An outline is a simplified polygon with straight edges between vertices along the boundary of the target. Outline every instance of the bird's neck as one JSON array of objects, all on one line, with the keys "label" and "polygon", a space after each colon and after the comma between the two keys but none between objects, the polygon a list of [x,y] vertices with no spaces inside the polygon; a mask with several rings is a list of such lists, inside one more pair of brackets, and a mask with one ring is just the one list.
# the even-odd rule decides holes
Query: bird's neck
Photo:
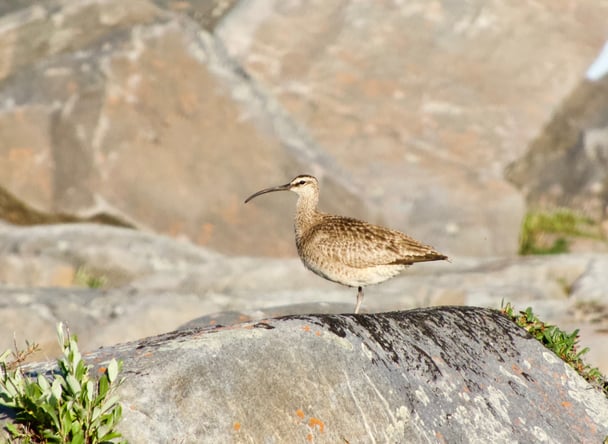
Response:
[{"label": "bird's neck", "polygon": [[299,196],[296,206],[295,223],[295,230],[297,239],[302,237],[305,231],[313,225],[321,215],[317,210],[318,197],[314,196]]}]

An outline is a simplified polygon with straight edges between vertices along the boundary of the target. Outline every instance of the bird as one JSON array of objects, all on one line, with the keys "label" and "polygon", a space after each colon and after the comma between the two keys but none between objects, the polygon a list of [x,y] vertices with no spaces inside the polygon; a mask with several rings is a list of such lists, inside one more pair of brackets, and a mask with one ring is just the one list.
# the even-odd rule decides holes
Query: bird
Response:
[{"label": "bird", "polygon": [[449,260],[447,256],[399,231],[372,224],[353,218],[324,213],[317,209],[319,197],[319,183],[315,177],[307,174],[297,176],[285,184],[263,189],[247,197],[245,204],[257,197],[270,192],[291,191],[298,195],[294,221],[295,241],[298,254],[305,267],[325,279],[350,287],[357,287],[356,303],[354,313],[358,314],[364,297],[363,287],[383,282],[398,275],[409,266],[418,262]]}]

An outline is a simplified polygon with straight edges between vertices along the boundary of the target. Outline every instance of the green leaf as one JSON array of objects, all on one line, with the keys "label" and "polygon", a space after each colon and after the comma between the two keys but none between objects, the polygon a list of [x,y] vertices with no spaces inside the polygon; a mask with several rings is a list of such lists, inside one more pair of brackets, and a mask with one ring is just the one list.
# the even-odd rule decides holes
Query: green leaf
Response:
[{"label": "green leaf", "polygon": [[79,394],[81,390],[81,387],[79,382],[73,375],[69,374],[68,374],[65,379],[69,388],[74,395]]},{"label": "green leaf", "polygon": [[64,331],[64,326],[62,322],[58,322],[56,329],[57,333],[58,341],[61,348],[64,349],[66,344],[65,340]]},{"label": "green leaf", "polygon": [[41,404],[41,409],[46,415],[46,421],[39,421],[42,422],[46,422],[50,419],[51,423],[54,427],[56,429],[60,428],[60,422],[59,418],[57,414],[57,410],[54,405],[53,407],[51,404]]},{"label": "green leaf", "polygon": [[[72,430],[72,435],[71,444],[83,444],[85,443],[85,439],[83,430],[81,428],[77,428],[73,427]],[[80,426],[79,423],[78,426]]]},{"label": "green leaf", "polygon": [[16,425],[10,422],[6,422],[4,425],[5,429],[14,437],[20,435],[20,433]]},{"label": "green leaf", "polygon": [[101,409],[97,406],[93,408],[91,417],[91,421],[94,422],[99,418],[101,414]]},{"label": "green leaf", "polygon": [[589,352],[590,351],[589,347],[586,347],[581,350],[581,351],[577,353],[576,357],[579,358],[583,355]]},{"label": "green leaf", "polygon": [[57,378],[55,378],[51,386],[51,390],[52,394],[57,401],[61,400],[62,394],[62,387],[61,380]]},{"label": "green leaf", "polygon": [[91,404],[93,400],[95,388],[94,383],[90,380],[88,380],[85,385],[86,389],[85,394],[85,399],[89,402],[86,404]]},{"label": "green leaf", "polygon": [[116,395],[111,397],[104,401],[100,407],[101,409],[101,413],[103,414],[110,410],[116,405],[118,404],[118,395],[117,397]]},{"label": "green leaf", "polygon": [[122,437],[122,434],[114,431],[101,435],[100,437],[100,441],[103,442],[107,442],[113,439]]},{"label": "green leaf", "polygon": [[0,356],[0,362],[5,363],[7,359],[11,354],[12,353],[10,349],[6,349]]},{"label": "green leaf", "polygon": [[97,400],[102,400],[103,398],[107,393],[109,389],[110,385],[108,378],[106,374],[105,374],[100,377],[100,378],[98,382],[98,396]]},{"label": "green leaf", "polygon": [[75,369],[75,375],[79,380],[88,379],[88,372],[89,368],[83,360],[82,361],[80,356],[77,358],[80,360],[76,362]]},{"label": "green leaf", "polygon": [[110,382],[114,382],[115,381],[118,374],[118,365],[117,360],[113,359],[109,362],[108,366],[107,371],[108,378]]},{"label": "green leaf", "polygon": [[43,393],[46,392],[50,392],[51,386],[46,378],[42,374],[38,374],[37,379],[38,386],[40,387]]}]

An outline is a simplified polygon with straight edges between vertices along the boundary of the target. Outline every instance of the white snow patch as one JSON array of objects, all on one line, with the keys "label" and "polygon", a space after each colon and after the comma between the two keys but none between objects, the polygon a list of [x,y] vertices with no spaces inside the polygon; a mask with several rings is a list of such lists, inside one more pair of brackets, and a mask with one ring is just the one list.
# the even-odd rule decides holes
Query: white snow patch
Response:
[{"label": "white snow patch", "polygon": [[606,42],[600,53],[593,63],[589,67],[586,73],[586,77],[588,80],[595,81],[599,80],[602,77],[608,72],[608,42]]}]

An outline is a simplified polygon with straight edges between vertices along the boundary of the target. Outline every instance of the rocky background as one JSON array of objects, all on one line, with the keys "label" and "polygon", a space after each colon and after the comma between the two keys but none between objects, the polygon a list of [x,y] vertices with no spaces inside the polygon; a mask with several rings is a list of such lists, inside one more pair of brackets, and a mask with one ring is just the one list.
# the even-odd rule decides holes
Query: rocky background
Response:
[{"label": "rocky background", "polygon": [[42,342],[46,356],[52,355],[55,322],[66,319],[87,349],[169,331],[200,317],[198,325],[253,319],[279,314],[351,311],[355,292],[325,281],[307,272],[296,259],[291,220],[295,198],[287,193],[265,197],[245,206],[243,198],[263,187],[282,184],[301,172],[314,174],[321,180],[321,207],[326,211],[354,216],[400,229],[450,255],[453,263],[417,265],[398,279],[367,289],[363,310],[369,312],[448,304],[498,307],[504,299],[523,309],[530,304],[543,319],[567,329],[581,328],[582,343],[591,346],[590,361],[608,373],[608,258],[604,241],[593,242],[575,254],[547,257],[518,257],[520,225],[527,209],[566,206],[586,213],[606,233],[608,186],[607,78],[588,80],[583,75],[608,36],[608,0],[543,1],[529,4],[475,0],[456,2],[417,0],[399,2],[313,1],[22,0],[0,3],[0,216],[5,221],[0,230],[0,346],[9,347],[15,337]]}]

